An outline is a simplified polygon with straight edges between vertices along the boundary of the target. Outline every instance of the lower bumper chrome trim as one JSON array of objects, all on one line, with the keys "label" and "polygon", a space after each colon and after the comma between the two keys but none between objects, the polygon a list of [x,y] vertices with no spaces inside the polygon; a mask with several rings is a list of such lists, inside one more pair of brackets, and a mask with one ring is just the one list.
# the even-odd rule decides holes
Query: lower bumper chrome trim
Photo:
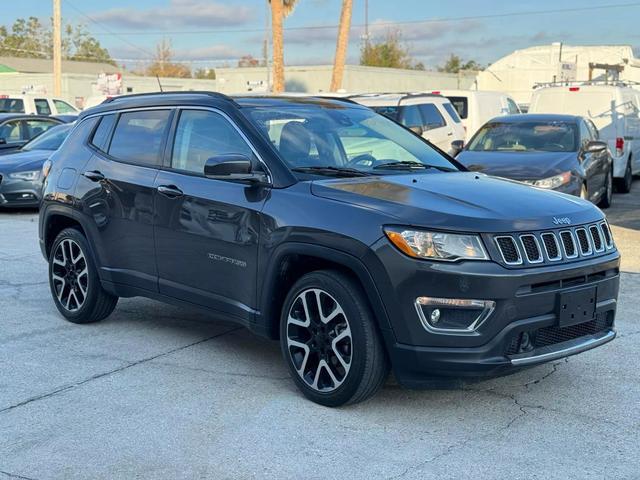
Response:
[{"label": "lower bumper chrome trim", "polygon": [[[553,349],[554,346],[550,346],[539,349],[540,353],[529,356],[510,359],[512,366],[525,366],[554,360],[583,352],[602,345],[614,339],[616,335],[616,331],[610,330],[592,337],[587,340],[576,339],[575,341],[564,343],[570,343],[569,345],[559,349]],[[547,351],[542,351],[545,349],[550,349]]]}]

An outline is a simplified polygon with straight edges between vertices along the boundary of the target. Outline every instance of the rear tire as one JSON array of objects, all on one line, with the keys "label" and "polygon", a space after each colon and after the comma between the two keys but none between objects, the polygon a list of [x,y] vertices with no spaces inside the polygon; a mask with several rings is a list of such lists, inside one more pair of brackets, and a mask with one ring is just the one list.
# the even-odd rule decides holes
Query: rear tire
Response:
[{"label": "rear tire", "polygon": [[49,278],[50,288],[54,302],[58,310],[66,320],[79,324],[97,322],[109,316],[115,308],[118,298],[106,292],[101,285],[88,243],[84,235],[78,230],[74,228],[67,228],[57,236],[52,246],[49,258]]},{"label": "rear tire", "polygon": [[615,179],[616,181],[617,191],[620,193],[629,193],[631,189],[632,181],[633,183],[632,166],[631,157],[629,157],[626,165],[624,177]]},{"label": "rear tire", "polygon": [[612,203],[613,193],[613,172],[612,168],[608,171],[605,183],[605,191],[602,196],[598,204],[599,208],[605,209],[610,207]]},{"label": "rear tire", "polygon": [[306,274],[293,285],[284,302],[281,318],[280,339],[282,353],[295,383],[307,398],[321,405],[333,407],[364,401],[374,395],[384,383],[389,371],[387,356],[370,307],[366,297],[359,284],[343,273],[331,270],[325,270]]}]

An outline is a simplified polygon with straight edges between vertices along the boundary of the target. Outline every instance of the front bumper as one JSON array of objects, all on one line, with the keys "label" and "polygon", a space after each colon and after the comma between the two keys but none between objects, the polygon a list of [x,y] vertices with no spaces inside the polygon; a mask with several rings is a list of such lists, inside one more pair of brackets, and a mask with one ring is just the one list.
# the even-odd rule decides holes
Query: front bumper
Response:
[{"label": "front bumper", "polygon": [[0,208],[15,208],[38,207],[40,203],[42,194],[42,180],[30,181],[12,179],[7,176],[2,176],[0,182]]},{"label": "front bumper", "polygon": [[[452,264],[429,262],[417,262],[384,245],[379,245],[376,256],[387,266],[388,288],[380,289],[392,329],[385,336],[395,375],[402,384],[410,387],[433,386],[434,379],[445,377],[461,378],[498,376],[595,348],[615,338],[614,324],[619,285],[619,255],[616,251],[600,257],[567,264],[529,268],[507,269],[494,262],[463,262]],[[490,317],[470,334],[435,333],[424,328],[415,309],[415,299],[423,295],[436,297],[493,300],[496,306]],[[596,288],[594,319],[568,327],[559,327],[558,301],[560,294],[583,288]],[[524,332],[535,340],[527,351],[520,349]]]}]

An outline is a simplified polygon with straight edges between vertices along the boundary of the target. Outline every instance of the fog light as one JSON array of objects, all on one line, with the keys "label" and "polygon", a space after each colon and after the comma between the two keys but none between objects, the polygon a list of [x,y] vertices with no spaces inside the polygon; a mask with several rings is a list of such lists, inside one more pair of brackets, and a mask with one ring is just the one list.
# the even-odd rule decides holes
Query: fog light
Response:
[{"label": "fog light", "polygon": [[495,302],[488,300],[460,299],[453,299],[434,297],[417,297],[415,304],[419,318],[424,328],[435,333],[466,334],[473,334],[477,329],[491,314],[495,307]]}]

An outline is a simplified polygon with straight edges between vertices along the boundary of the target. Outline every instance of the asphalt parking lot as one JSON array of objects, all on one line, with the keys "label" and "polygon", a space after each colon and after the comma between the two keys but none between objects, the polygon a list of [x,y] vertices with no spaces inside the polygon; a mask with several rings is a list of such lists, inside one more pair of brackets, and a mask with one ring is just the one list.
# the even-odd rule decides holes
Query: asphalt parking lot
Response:
[{"label": "asphalt parking lot", "polygon": [[49,297],[45,263],[37,246],[37,215],[33,212],[0,212],[0,478],[37,479],[228,478],[350,478],[491,479],[514,478],[563,479],[640,478],[640,332],[636,303],[640,292],[640,180],[629,195],[616,195],[609,216],[619,248],[623,251],[623,270],[617,322],[619,337],[603,348],[507,377],[466,386],[459,390],[407,391],[390,382],[372,401],[332,411],[303,399],[289,379],[276,342],[268,342],[234,326],[210,322],[199,312],[175,308],[144,299],[123,299],[112,316],[99,324],[80,326],[62,321]]}]

